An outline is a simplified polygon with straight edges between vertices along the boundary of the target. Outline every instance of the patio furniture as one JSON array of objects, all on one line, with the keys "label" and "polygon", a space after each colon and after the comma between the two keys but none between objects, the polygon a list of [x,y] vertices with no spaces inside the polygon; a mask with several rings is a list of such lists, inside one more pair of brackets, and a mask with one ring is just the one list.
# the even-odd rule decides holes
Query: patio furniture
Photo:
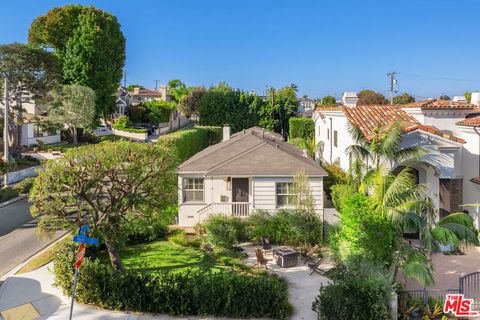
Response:
[{"label": "patio furniture", "polygon": [[307,253],[303,255],[304,264],[305,264],[309,261],[313,260],[313,255],[318,251],[319,247],[319,245],[316,245],[310,249]]},{"label": "patio furniture", "polygon": [[295,250],[292,248],[283,246],[273,250],[273,255],[277,265],[283,268],[292,267],[297,265],[299,253]]},{"label": "patio furniture", "polygon": [[272,251],[272,247],[270,243],[268,238],[264,236],[263,235],[261,239],[262,249],[264,253],[267,253],[268,251]]},{"label": "patio furniture", "polygon": [[325,271],[326,270],[321,269],[320,266],[324,259],[324,257],[319,258],[317,261],[313,263],[309,263],[308,266],[312,271],[310,274],[310,276],[315,272],[319,273],[320,275],[324,275]]},{"label": "patio furniture", "polygon": [[263,256],[262,250],[257,248],[255,251],[256,255],[257,263],[252,267],[256,267],[256,266],[260,268],[260,267],[265,266],[266,269],[268,269],[267,266],[268,261],[271,261]]}]

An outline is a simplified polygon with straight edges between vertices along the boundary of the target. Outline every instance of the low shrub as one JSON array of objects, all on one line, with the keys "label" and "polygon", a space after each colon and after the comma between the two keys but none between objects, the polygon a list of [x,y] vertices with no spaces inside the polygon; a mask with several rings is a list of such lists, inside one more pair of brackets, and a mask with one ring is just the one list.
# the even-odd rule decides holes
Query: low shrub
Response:
[{"label": "low shrub", "polygon": [[297,246],[308,247],[320,244],[323,240],[323,223],[321,219],[318,215],[301,211],[293,211],[283,210],[272,216],[265,213],[259,212],[253,214],[247,219],[248,229],[248,234],[252,240],[259,242],[262,236],[268,237],[271,243],[282,244]]},{"label": "low shrub", "polygon": [[217,216],[211,216],[205,223],[205,229],[207,234],[206,238],[208,242],[215,246],[230,249],[235,246],[245,233],[245,225],[243,221],[239,218],[235,217],[223,216],[215,215]]},{"label": "low shrub", "polygon": [[137,244],[154,241],[155,240],[165,238],[168,232],[168,226],[157,219],[153,217],[148,217],[144,219],[137,219],[128,224],[126,228],[125,232],[127,236],[127,244]]},{"label": "low shrub", "polygon": [[289,140],[292,139],[299,138],[304,139],[308,141],[313,140],[315,131],[315,126],[314,121],[310,118],[299,118],[291,117],[289,120]]},{"label": "low shrub", "polygon": [[145,133],[149,130],[145,129],[134,128],[130,128],[131,122],[128,116],[121,116],[116,119],[114,124],[113,125],[114,129],[128,132],[137,133]]},{"label": "low shrub", "polygon": [[333,282],[327,286],[321,286],[319,295],[315,299],[312,305],[312,310],[318,313],[318,319],[325,320],[335,319],[342,320],[387,319],[391,319],[389,307],[389,303],[393,293],[392,280],[386,271],[375,265],[367,263],[358,262],[358,260],[347,267],[343,267],[330,275]]},{"label": "low shrub", "polygon": [[[115,271],[108,265],[103,264],[97,259],[92,259],[87,257],[82,265],[81,273],[78,280],[76,297],[79,302],[95,305],[102,308],[185,316],[192,315],[205,316],[209,315],[236,318],[264,317],[278,319],[288,319],[293,309],[288,302],[287,283],[282,279],[274,275],[247,275],[230,272],[220,272],[216,273],[204,272],[177,273],[159,272],[150,273],[143,270],[127,270],[121,273]],[[57,251],[54,264],[55,280],[55,285],[62,289],[65,295],[69,295],[72,289],[76,246],[71,243],[62,247]]]},{"label": "low shrub", "polygon": [[161,137],[158,139],[158,143],[166,144],[175,153],[180,163],[188,159],[195,154],[209,146],[221,141],[222,137],[222,128],[220,127],[199,126],[191,129],[178,131]]},{"label": "low shrub", "polygon": [[17,191],[14,189],[10,187],[8,187],[0,189],[0,203],[3,202],[10,200],[18,196],[19,195]]},{"label": "low shrub", "polygon": [[202,238],[193,236],[187,236],[185,232],[182,230],[178,229],[178,230],[183,232],[176,232],[168,238],[170,239],[168,240],[175,244],[185,247],[187,247],[200,248],[202,244],[203,243]]},{"label": "low shrub", "polygon": [[342,204],[345,199],[350,195],[358,193],[354,186],[345,184],[337,184],[331,187],[331,195],[332,201],[336,209],[340,212],[342,209]]},{"label": "low shrub", "polygon": [[33,184],[35,178],[27,178],[18,183],[13,187],[17,192],[19,194],[27,194],[30,190],[32,188]]}]

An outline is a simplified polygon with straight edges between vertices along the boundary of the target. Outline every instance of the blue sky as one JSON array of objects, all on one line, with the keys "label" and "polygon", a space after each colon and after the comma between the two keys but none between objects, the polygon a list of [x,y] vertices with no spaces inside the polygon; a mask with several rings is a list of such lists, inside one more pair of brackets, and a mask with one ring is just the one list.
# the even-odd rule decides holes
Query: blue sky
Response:
[{"label": "blue sky", "polygon": [[[300,95],[307,94],[313,98],[326,95],[369,88],[388,94],[389,85],[386,73],[394,70],[398,72],[398,91],[411,93],[419,98],[435,96],[445,93],[454,96],[468,90],[480,90],[480,58],[479,23],[480,1],[472,0],[335,1],[305,0],[239,0],[132,1],[107,0],[103,1],[78,1],[84,4],[91,4],[117,15],[127,41],[127,83],[139,83],[152,88],[156,79],[164,83],[177,77],[189,85],[211,85],[223,80],[235,87],[263,92],[266,84],[277,87],[294,83],[298,85]],[[9,11],[0,18],[0,43],[25,42],[29,25],[36,16],[46,13],[50,8],[73,2],[44,0],[38,1],[2,1],[2,12]]]}]

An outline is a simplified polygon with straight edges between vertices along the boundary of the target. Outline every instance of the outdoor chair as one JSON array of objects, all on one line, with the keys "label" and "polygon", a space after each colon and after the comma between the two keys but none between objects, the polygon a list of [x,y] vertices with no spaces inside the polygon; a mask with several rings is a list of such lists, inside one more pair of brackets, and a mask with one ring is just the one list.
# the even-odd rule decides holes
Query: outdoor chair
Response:
[{"label": "outdoor chair", "polygon": [[326,270],[321,269],[320,266],[324,259],[322,256],[321,258],[316,261],[317,262],[308,263],[308,267],[312,270],[310,274],[310,276],[315,272],[319,273],[320,275],[324,275],[325,271]]},{"label": "outdoor chair", "polygon": [[305,264],[310,261],[313,261],[313,255],[318,251],[319,247],[319,245],[316,245],[310,249],[307,253],[303,255],[304,264]]},{"label": "outdoor chair", "polygon": [[257,262],[253,267],[259,266],[257,267],[259,268],[265,266],[266,269],[268,269],[267,264],[270,260],[265,258],[262,252],[262,250],[257,248],[255,251],[256,255]]},{"label": "outdoor chair", "polygon": [[262,235],[261,241],[263,253],[272,252],[272,247],[270,243],[268,238],[263,236]]}]

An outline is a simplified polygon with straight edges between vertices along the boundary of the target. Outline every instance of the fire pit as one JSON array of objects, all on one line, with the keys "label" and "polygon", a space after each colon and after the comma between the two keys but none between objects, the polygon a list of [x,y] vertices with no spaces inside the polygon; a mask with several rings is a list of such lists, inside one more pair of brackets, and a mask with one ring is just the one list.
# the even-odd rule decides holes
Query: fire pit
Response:
[{"label": "fire pit", "polygon": [[295,250],[292,248],[284,246],[283,246],[273,250],[273,255],[277,265],[283,268],[292,267],[297,265],[298,261],[298,257],[299,253]]}]

